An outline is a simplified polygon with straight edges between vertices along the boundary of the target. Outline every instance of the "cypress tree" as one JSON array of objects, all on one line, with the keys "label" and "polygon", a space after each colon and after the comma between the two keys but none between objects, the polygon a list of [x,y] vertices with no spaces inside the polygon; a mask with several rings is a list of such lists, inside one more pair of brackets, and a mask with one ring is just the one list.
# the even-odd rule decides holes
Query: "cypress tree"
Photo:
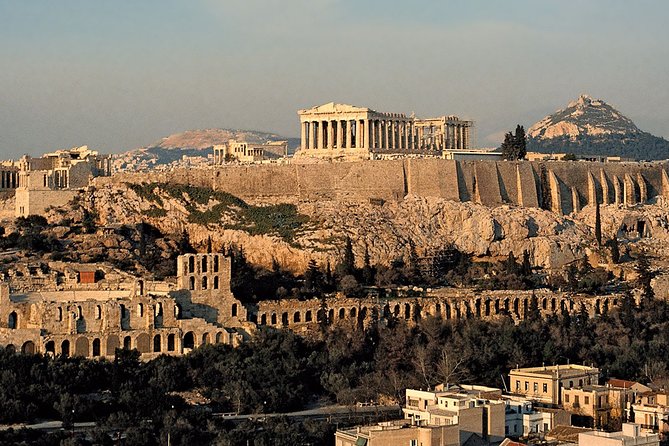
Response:
[{"label": "cypress tree", "polygon": [[601,223],[600,206],[598,201],[596,202],[595,217],[595,237],[597,241],[598,246],[601,246],[602,242],[602,234]]}]

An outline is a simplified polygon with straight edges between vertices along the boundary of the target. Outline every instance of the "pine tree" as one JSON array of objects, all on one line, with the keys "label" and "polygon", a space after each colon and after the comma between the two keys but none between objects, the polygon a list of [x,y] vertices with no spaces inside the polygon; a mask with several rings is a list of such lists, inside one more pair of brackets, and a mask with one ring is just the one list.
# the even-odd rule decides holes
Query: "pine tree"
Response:
[{"label": "pine tree", "polygon": [[651,270],[650,260],[645,252],[641,251],[637,258],[637,263],[636,267],[638,275],[638,283],[642,290],[642,302],[647,303],[653,300],[654,296],[654,292],[651,283],[654,276]]},{"label": "pine tree", "polygon": [[181,255],[186,254],[191,254],[196,252],[192,245],[191,245],[188,232],[184,229],[182,233],[181,239],[180,242],[180,248],[179,250]]},{"label": "pine tree", "polygon": [[530,261],[530,257],[529,253],[527,249],[526,248],[523,252],[523,258],[521,268],[521,272],[522,276],[527,277],[531,275],[532,271],[532,267]]},{"label": "pine tree", "polygon": [[541,203],[541,208],[545,210],[550,210],[552,206],[551,194],[547,171],[545,166],[542,162],[540,172]]},{"label": "pine tree", "polygon": [[507,160],[514,160],[515,158],[513,139],[513,136],[511,132],[506,132],[504,140],[500,148],[503,158]]},{"label": "pine tree", "polygon": [[210,254],[213,252],[212,245],[212,240],[210,235],[207,240],[207,253]]},{"label": "pine tree", "polygon": [[595,217],[595,237],[597,241],[598,246],[601,246],[602,242],[602,232],[601,223],[600,206],[598,201],[596,202]]}]

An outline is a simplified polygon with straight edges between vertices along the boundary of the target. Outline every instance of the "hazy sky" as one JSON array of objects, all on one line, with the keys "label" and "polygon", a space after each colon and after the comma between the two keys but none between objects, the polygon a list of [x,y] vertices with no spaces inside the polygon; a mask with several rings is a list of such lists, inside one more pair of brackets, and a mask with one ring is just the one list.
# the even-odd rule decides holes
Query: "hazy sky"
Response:
[{"label": "hazy sky", "polygon": [[145,145],[169,134],[188,129],[217,127],[265,130],[289,136],[299,136],[297,109],[334,101],[426,117],[453,113],[476,121],[478,146],[496,146],[500,134],[520,123],[528,126],[586,92],[614,105],[644,130],[669,138],[669,3],[665,0],[464,0],[460,1],[354,0],[57,0],[0,0],[0,159],[85,144],[109,153]]}]

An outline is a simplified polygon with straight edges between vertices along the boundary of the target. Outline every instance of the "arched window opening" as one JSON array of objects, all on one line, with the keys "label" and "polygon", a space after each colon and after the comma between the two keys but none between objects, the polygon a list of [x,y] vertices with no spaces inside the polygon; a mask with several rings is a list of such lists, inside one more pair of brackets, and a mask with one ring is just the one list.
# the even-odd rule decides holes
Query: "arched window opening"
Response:
[{"label": "arched window opening", "polygon": [[189,280],[189,290],[195,290],[195,279],[194,277],[190,277]]},{"label": "arched window opening", "polygon": [[188,272],[192,274],[193,272],[194,274],[195,266],[195,258],[192,256],[190,256],[188,260]]},{"label": "arched window opening", "polygon": [[63,340],[61,344],[61,355],[65,357],[68,357],[70,354],[70,344],[69,340]]},{"label": "arched window opening", "polygon": [[202,257],[201,267],[201,271],[202,273],[206,273],[207,272],[207,268],[208,264],[207,261],[207,257],[205,256]]},{"label": "arched window opening", "polygon": [[298,311],[294,313],[293,318],[293,322],[296,323],[300,323],[301,321],[301,315],[299,311]]},{"label": "arched window opening", "polygon": [[219,289],[219,280],[218,276],[215,276],[213,279],[213,289]]},{"label": "arched window opening", "polygon": [[16,329],[18,326],[18,317],[17,312],[13,311],[9,314],[8,319],[8,328],[11,329]]},{"label": "arched window opening", "polygon": [[312,320],[312,314],[311,310],[307,310],[305,314],[305,322],[311,322]]},{"label": "arched window opening", "polygon": [[143,317],[144,315],[144,307],[142,303],[139,303],[137,306],[137,311],[138,317]]},{"label": "arched window opening", "polygon": [[202,290],[206,290],[208,286],[208,279],[207,277],[203,277],[202,280]]},{"label": "arched window opening", "polygon": [[219,256],[217,255],[216,254],[213,258],[213,269],[216,274],[219,270]]},{"label": "arched window opening", "polygon": [[92,347],[92,356],[94,357],[98,357],[101,353],[101,349],[100,345],[101,345],[100,339],[96,338],[93,340]]},{"label": "arched window opening", "polygon": [[130,350],[131,348],[131,337],[129,336],[125,336],[123,342],[123,349],[126,350]]},{"label": "arched window opening", "polygon": [[169,334],[167,340],[167,350],[170,351],[174,351],[175,349],[175,334]]},{"label": "arched window opening", "polygon": [[61,307],[60,306],[57,310],[57,319],[58,321],[62,321],[63,319],[63,311]]},{"label": "arched window opening", "polygon": [[237,317],[238,309],[237,305],[235,302],[233,305],[232,303],[231,313],[232,317]]},{"label": "arched window opening", "polygon": [[95,309],[95,319],[99,320],[100,318],[101,320],[101,306],[99,305],[97,305]]},{"label": "arched window opening", "polygon": [[156,334],[154,337],[153,342],[153,352],[160,352],[161,350],[161,338],[160,334]]}]

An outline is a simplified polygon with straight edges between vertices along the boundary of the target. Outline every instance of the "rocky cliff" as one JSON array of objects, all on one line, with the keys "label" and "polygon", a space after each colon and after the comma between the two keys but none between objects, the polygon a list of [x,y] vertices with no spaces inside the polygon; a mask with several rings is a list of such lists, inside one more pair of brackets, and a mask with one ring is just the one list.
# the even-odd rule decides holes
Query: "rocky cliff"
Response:
[{"label": "rocky cliff", "polygon": [[642,131],[628,118],[613,107],[600,99],[594,99],[587,95],[581,95],[578,99],[568,104],[566,108],[559,110],[536,123],[528,130],[528,150],[543,152],[569,152],[581,155],[619,156],[636,159],[669,159],[669,141]]},{"label": "rocky cliff", "polygon": [[[594,246],[594,214],[591,206],[569,217],[536,208],[526,208],[505,205],[491,208],[469,202],[463,203],[437,198],[408,196],[402,201],[382,203],[334,201],[303,201],[295,205],[251,205],[230,195],[204,188],[176,189],[168,185],[154,183],[139,188],[120,185],[107,185],[86,191],[80,202],[97,214],[102,225],[150,223],[165,234],[179,235],[186,229],[194,246],[203,249],[211,235],[214,249],[233,244],[242,246],[250,262],[270,267],[275,260],[294,272],[302,272],[311,258],[322,264],[329,260],[334,265],[341,258],[345,237],[351,237],[358,262],[362,262],[364,252],[368,247],[372,263],[387,264],[398,258],[408,259],[410,246],[414,246],[419,256],[429,256],[450,245],[479,257],[503,257],[514,251],[518,256],[525,250],[529,251],[533,264],[547,268],[557,268],[582,257]],[[638,222],[643,221],[644,228],[655,237],[669,239],[667,214],[662,200],[659,204],[628,209],[614,205],[602,206],[604,238],[611,238],[624,227],[630,231],[638,230]],[[63,219],[62,211],[49,219]]]}]

